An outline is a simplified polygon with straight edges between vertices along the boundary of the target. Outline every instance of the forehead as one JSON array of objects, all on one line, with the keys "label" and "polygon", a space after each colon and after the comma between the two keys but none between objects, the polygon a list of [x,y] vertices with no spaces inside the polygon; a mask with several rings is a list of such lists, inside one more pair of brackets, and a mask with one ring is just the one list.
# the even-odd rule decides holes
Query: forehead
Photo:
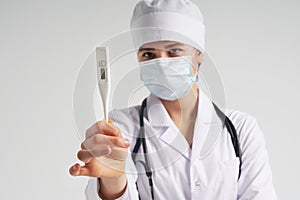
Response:
[{"label": "forehead", "polygon": [[185,44],[173,41],[157,41],[155,42],[151,42],[143,44],[140,48],[140,49],[143,48],[149,48],[162,49],[166,49],[171,48],[175,46],[189,47],[187,46],[189,45],[185,45]]}]

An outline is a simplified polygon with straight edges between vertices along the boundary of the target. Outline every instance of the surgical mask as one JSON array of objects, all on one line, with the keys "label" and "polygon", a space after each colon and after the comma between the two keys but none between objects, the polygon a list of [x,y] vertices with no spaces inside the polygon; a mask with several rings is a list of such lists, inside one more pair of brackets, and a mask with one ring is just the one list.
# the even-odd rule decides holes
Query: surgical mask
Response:
[{"label": "surgical mask", "polygon": [[193,75],[192,70],[192,56],[179,56],[181,57],[165,58],[160,58],[154,59],[147,61],[139,62],[140,68],[140,77],[144,84],[148,89],[151,93],[160,98],[166,100],[175,100],[180,98],[186,95],[191,89],[193,84],[196,80],[196,75]]}]

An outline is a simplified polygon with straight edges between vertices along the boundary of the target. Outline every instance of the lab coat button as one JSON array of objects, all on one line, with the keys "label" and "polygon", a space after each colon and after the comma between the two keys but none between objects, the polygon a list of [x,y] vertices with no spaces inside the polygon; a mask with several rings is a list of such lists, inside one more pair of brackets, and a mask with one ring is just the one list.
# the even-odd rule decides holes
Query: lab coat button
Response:
[{"label": "lab coat button", "polygon": [[196,181],[195,184],[196,188],[197,187],[201,185],[201,182],[200,181]]}]

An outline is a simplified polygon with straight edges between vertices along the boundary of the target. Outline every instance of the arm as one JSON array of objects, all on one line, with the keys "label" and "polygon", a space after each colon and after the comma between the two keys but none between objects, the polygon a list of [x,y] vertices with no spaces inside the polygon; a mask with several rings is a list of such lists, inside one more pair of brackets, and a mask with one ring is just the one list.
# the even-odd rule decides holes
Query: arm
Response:
[{"label": "arm", "polygon": [[272,175],[268,160],[268,154],[266,149],[265,144],[264,136],[256,121],[253,117],[250,117],[240,125],[240,133],[239,138],[242,154],[242,170],[241,177],[238,183],[238,200],[275,200],[277,199],[275,191],[272,182]]}]

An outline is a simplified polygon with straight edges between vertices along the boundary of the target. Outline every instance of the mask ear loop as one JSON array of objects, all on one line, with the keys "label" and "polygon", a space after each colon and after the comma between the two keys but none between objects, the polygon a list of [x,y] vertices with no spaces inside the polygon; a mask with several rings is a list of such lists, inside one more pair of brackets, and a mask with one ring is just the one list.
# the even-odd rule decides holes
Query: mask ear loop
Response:
[{"label": "mask ear loop", "polygon": [[200,81],[199,80],[199,71],[201,63],[200,64],[199,62],[198,67],[196,74],[196,82]]},{"label": "mask ear loop", "polygon": [[[194,81],[198,82],[199,78],[199,70],[202,63],[199,63],[196,71],[196,80]],[[192,56],[192,58],[195,54],[199,52],[201,55],[202,53],[202,52],[195,48],[194,47],[195,51],[195,52]]]}]

